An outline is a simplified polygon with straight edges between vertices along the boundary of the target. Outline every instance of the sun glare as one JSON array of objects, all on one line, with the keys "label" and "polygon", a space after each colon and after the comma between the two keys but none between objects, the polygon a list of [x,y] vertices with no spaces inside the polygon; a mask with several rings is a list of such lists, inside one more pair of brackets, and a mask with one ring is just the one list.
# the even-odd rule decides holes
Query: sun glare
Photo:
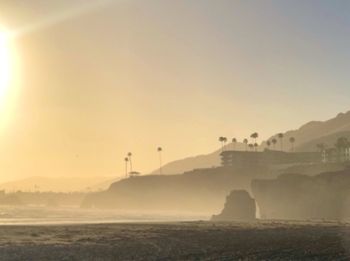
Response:
[{"label": "sun glare", "polygon": [[10,40],[6,31],[0,29],[0,100],[2,100],[7,88],[8,88],[10,80],[10,74],[11,74],[10,70],[11,66],[10,55],[10,49],[9,44]]}]

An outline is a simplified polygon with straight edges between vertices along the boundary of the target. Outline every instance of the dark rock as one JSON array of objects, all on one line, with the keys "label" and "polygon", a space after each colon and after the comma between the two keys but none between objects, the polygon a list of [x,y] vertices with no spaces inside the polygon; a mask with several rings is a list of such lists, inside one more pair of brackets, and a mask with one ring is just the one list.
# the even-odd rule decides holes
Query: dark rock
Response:
[{"label": "dark rock", "polygon": [[212,218],[213,221],[251,221],[255,220],[256,216],[256,210],[255,199],[251,198],[248,192],[244,190],[234,190],[227,196],[224,208],[219,215],[214,215]]},{"label": "dark rock", "polygon": [[224,204],[226,196],[234,189],[240,189],[249,190],[252,178],[263,177],[270,174],[269,168],[265,167],[250,166],[245,168],[235,167],[219,167],[215,168],[194,170],[180,175],[147,175],[131,178],[121,180],[112,184],[108,190],[87,195],[82,204],[82,207],[87,208],[91,207],[100,208],[111,208],[123,210],[150,211],[154,212],[161,211],[168,211],[187,214],[190,212],[208,215],[219,212]]},{"label": "dark rock", "polygon": [[252,185],[252,191],[259,207],[262,218],[271,219],[282,219],[305,220],[315,219],[334,220],[350,220],[350,169],[345,170],[320,174],[312,177],[298,174],[284,174],[275,179],[269,180],[253,180]]}]

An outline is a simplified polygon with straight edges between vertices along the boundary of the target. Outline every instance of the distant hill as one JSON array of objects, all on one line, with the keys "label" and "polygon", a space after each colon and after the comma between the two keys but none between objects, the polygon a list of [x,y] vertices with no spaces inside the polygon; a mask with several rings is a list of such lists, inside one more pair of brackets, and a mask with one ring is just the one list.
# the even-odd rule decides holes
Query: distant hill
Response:
[{"label": "distant hill", "polygon": [[[293,136],[296,140],[295,146],[298,151],[314,151],[317,149],[315,145],[322,142],[329,143],[332,147],[338,137],[344,135],[348,136],[350,131],[350,111],[344,113],[339,113],[336,117],[326,121],[313,121],[306,124],[295,130],[291,130],[284,133],[284,146],[285,150],[290,150],[289,138]],[[279,145],[277,144],[276,148],[279,148]]]},{"label": "distant hill", "polygon": [[317,148],[317,144],[323,143],[326,147],[327,148],[334,147],[334,145],[338,138],[343,137],[345,137],[350,140],[350,131],[341,131],[343,132],[339,132],[317,138],[310,141],[302,144],[300,145],[295,148],[296,151],[315,151]]},{"label": "distant hill", "polygon": [[28,178],[17,180],[0,184],[0,190],[4,190],[8,192],[23,191],[43,191],[62,192],[85,191],[95,191],[107,189],[112,183],[120,179],[114,179],[110,177],[64,177],[52,178],[37,176]]},{"label": "distant hill", "polygon": [[[288,138],[293,137],[296,139],[295,146],[296,151],[316,151],[317,149],[316,144],[320,143],[324,143],[329,146],[333,146],[333,145],[338,137],[343,136],[350,138],[350,111],[345,113],[339,113],[336,117],[326,121],[312,121],[303,125],[298,129],[288,131],[284,133],[283,146],[284,150],[289,151],[291,147]],[[181,173],[192,170],[192,169],[207,168],[220,165],[220,159],[219,155],[222,150],[218,150],[208,154],[185,158],[183,159],[174,161],[167,164],[163,167],[163,174],[174,174]],[[244,150],[245,146],[241,143],[235,145],[237,150]],[[259,148],[260,150],[266,148],[266,142],[262,142]],[[228,150],[234,148],[232,143],[226,146]],[[276,149],[280,149],[279,140],[276,145]],[[157,174],[159,170],[155,170],[150,174]],[[271,136],[271,138],[278,134]]]},{"label": "distant hill", "polygon": [[[220,165],[220,157],[221,149],[220,149],[208,154],[191,157],[186,158],[174,161],[171,162],[163,166],[162,170],[164,174],[177,174],[181,173],[195,169],[205,168],[209,168]],[[242,150],[244,149],[244,144],[240,143],[237,143],[234,145],[235,149]],[[233,144],[231,143],[226,145],[225,149],[233,149]],[[156,169],[150,174],[158,174],[160,170]]]}]

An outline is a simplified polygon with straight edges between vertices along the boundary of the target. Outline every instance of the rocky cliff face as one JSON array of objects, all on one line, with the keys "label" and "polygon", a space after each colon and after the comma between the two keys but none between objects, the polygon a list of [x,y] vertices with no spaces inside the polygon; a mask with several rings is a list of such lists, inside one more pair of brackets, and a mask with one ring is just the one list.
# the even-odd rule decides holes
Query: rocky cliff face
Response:
[{"label": "rocky cliff face", "polygon": [[248,192],[244,190],[236,190],[231,192],[229,196],[226,197],[226,201],[223,209],[221,213],[212,217],[212,221],[243,221],[245,222],[250,221],[254,221],[256,218],[256,210],[255,199],[251,198]]},{"label": "rocky cliff face", "polygon": [[261,217],[269,219],[295,219],[299,220],[312,219],[322,219],[337,220],[350,219],[350,169],[346,169],[341,171],[324,173],[312,177],[298,174],[285,174],[273,180],[252,180],[252,192],[260,209]]},{"label": "rocky cliff face", "polygon": [[258,168],[254,167],[241,169],[226,167],[203,169],[196,170],[179,175],[153,175],[130,178],[115,183],[106,191],[90,195],[84,200],[83,207],[111,208],[143,211],[165,211],[201,213],[211,215],[220,211],[224,203],[225,197],[234,189],[245,189],[249,190],[251,181],[254,178],[263,177],[267,175],[268,170],[261,166]]}]

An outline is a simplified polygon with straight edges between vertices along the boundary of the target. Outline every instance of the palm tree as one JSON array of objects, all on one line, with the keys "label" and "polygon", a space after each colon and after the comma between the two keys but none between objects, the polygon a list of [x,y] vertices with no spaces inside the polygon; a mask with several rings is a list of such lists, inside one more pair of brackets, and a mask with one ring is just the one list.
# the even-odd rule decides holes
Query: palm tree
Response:
[{"label": "palm tree", "polygon": [[233,147],[233,151],[235,148],[235,146],[237,142],[237,140],[238,139],[234,138],[232,140]]},{"label": "palm tree", "polygon": [[269,149],[270,149],[271,143],[272,142],[268,140],[266,143],[266,144],[268,148]]},{"label": "palm tree", "polygon": [[130,172],[134,171],[133,170],[132,165],[132,160],[131,156],[132,158],[132,153],[130,152],[127,154],[128,158],[128,159],[130,163]]},{"label": "palm tree", "polygon": [[224,148],[225,150],[226,146],[227,138],[225,137],[223,137]]},{"label": "palm tree", "polygon": [[271,141],[273,145],[273,149],[275,149],[275,146],[277,142],[277,139],[275,138],[274,137]]},{"label": "palm tree", "polygon": [[251,143],[248,145],[250,150],[253,150],[254,149],[254,145]]},{"label": "palm tree", "polygon": [[338,150],[342,150],[348,147],[349,147],[349,143],[348,139],[344,137],[340,137],[339,139],[338,137],[336,144],[335,142],[335,146]]},{"label": "palm tree", "polygon": [[159,154],[159,162],[160,166],[159,170],[159,174],[162,174],[162,148],[160,147],[158,147],[157,150]]},{"label": "palm tree", "polygon": [[125,164],[125,173],[126,177],[125,175],[126,179],[128,176],[128,164],[129,158],[127,157],[124,158]]},{"label": "palm tree", "polygon": [[220,136],[218,140],[219,140],[220,143],[221,141],[222,153],[224,150],[224,143],[225,137],[221,136]]},{"label": "palm tree", "polygon": [[256,153],[257,151],[258,143],[254,143],[254,147]]},{"label": "palm tree", "polygon": [[294,137],[290,137],[289,140],[289,141],[291,144],[291,151],[294,152],[294,144],[296,140]]},{"label": "palm tree", "polygon": [[256,140],[258,137],[259,136],[257,132],[254,132],[253,135],[252,133],[250,137],[254,140],[254,143],[256,143]]},{"label": "palm tree", "polygon": [[278,136],[279,140],[280,138],[281,151],[283,151],[283,142],[284,134],[283,133],[279,133]]},{"label": "palm tree", "polygon": [[338,156],[338,160],[340,161],[342,161],[346,160],[346,154],[345,152],[348,147],[349,149],[350,144],[347,138],[345,137],[342,137],[338,138],[336,143],[335,144],[336,150],[337,148]]},{"label": "palm tree", "polygon": [[243,141],[243,142],[245,145],[245,151],[247,151],[248,141],[249,140],[245,138]]}]

